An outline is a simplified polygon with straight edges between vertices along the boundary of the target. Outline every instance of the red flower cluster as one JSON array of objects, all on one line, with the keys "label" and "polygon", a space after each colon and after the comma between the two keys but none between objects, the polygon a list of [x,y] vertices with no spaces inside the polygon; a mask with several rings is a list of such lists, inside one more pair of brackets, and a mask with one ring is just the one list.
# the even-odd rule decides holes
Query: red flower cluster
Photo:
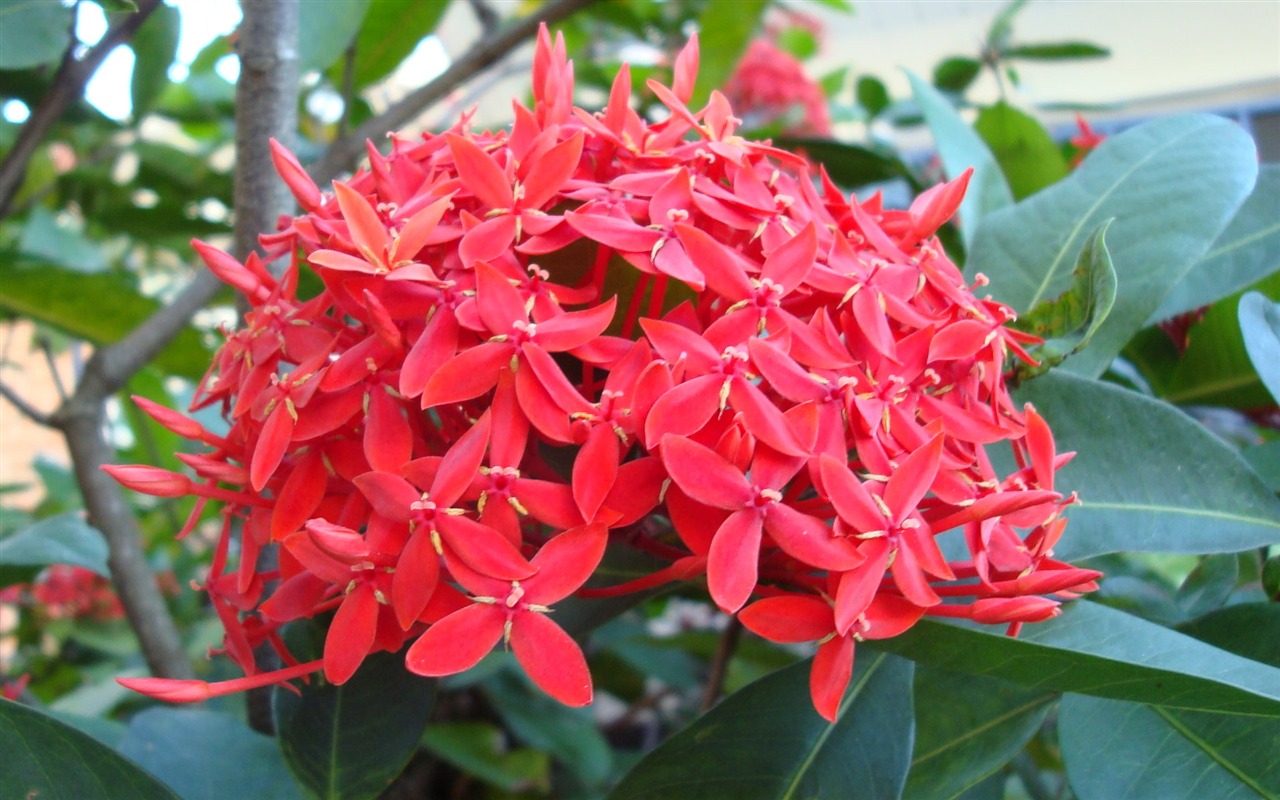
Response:
[{"label": "red flower cluster", "polygon": [[[1088,590],[1097,574],[1052,560],[1051,549],[1065,526],[1053,473],[1064,462],[1043,419],[1012,405],[1003,380],[1005,355],[1030,339],[1005,327],[1010,310],[973,294],[933,236],[960,203],[967,177],[924,193],[908,211],[848,199],[799,157],[734,135],[738,121],[718,92],[701,111],[687,109],[697,68],[696,42],[679,55],[673,88],[649,84],[672,114],[653,125],[630,109],[631,79],[624,66],[602,114],[572,107],[572,64],[543,30],[533,68],[534,108],[517,105],[510,130],[478,133],[464,120],[445,134],[393,139],[389,157],[370,149],[370,167],[324,195],[287,151],[276,147],[277,166],[305,212],[262,241],[293,260],[283,278],[197,242],[206,264],[247,298],[253,309],[222,347],[194,402],[223,410],[231,430],[217,436],[184,416],[139,400],[161,424],[211,449],[186,459],[197,479],[141,465],[108,469],[131,489],[164,496],[193,495],[224,502],[222,534],[205,588],[226,627],[225,650],[249,676],[223,685],[139,679],[128,684],[155,696],[187,701],[320,671],[337,684],[349,679],[368,653],[405,647],[410,671],[434,677],[467,670],[503,640],[538,686],[568,705],[591,701],[591,678],[582,652],[549,613],[564,597],[627,593],[705,575],[715,603],[773,641],[821,641],[812,677],[815,706],[830,719],[850,676],[855,641],[899,634],[925,614],[1016,624],[1053,615],[1059,595]],[[607,589],[582,590],[610,546],[639,547],[672,563],[654,575]],[[298,664],[277,635],[284,622],[333,612],[322,660]],[[985,447],[1009,441],[1021,467],[1007,476],[995,472]],[[287,668],[259,675],[251,651],[265,641],[279,650]],[[963,558],[949,563],[934,540],[951,530]],[[258,571],[258,552],[279,544],[278,570]],[[302,295],[304,265],[318,273],[323,288]]]},{"label": "red flower cluster", "polygon": [[0,592],[0,602],[31,606],[45,619],[86,619],[105,621],[123,617],[123,607],[107,579],[86,568],[67,565],[53,565],[42,571],[32,583],[10,586]]},{"label": "red flower cluster", "polygon": [[781,134],[797,136],[830,136],[831,121],[822,87],[806,74],[801,62],[766,38],[758,38],[751,42],[725,87],[725,94],[736,113],[741,114],[749,128],[777,127]]}]

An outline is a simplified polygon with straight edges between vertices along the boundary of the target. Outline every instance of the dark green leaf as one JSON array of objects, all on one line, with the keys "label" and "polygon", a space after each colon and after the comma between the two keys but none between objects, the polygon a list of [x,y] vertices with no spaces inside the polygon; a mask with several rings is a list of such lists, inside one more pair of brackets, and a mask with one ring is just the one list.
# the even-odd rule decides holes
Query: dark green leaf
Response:
[{"label": "dark green leaf", "polygon": [[971,674],[998,677],[1030,688],[1160,704],[1170,707],[1266,717],[1280,715],[1280,670],[1221,650],[1180,633],[1089,601],[1076,601],[1055,619],[1025,627],[1018,638],[1007,637],[1001,629],[939,622],[926,617],[902,636],[861,645],[902,655],[923,664]]},{"label": "dark green leaf", "polygon": [[223,714],[195,709],[154,707],[140,712],[131,719],[119,747],[120,752],[162,780],[180,794],[184,800],[224,800],[231,797],[280,800],[303,797],[285,766],[279,749],[272,738],[255,732],[239,721]]},{"label": "dark green leaf", "polygon": [[3,768],[0,772],[0,797],[13,799],[36,798],[40,800],[116,800],[125,797],[135,800],[179,800],[178,796],[146,772],[93,738],[47,715],[10,701],[0,700],[0,751],[3,755]]},{"label": "dark green leaf", "polygon": [[1188,576],[1176,593],[1175,599],[1188,616],[1196,616],[1218,609],[1227,601],[1235,587],[1239,576],[1239,558],[1234,554],[1216,554],[1203,557],[1198,565]]},{"label": "dark green leaf", "polygon": [[856,661],[857,668],[834,724],[826,722],[812,709],[808,686],[809,661],[798,663],[752,684],[729,697],[682,732],[663,743],[632,770],[610,796],[610,800],[662,800],[700,797],[745,800],[797,800],[801,798],[897,798],[901,795],[910,759],[912,737],[911,696],[912,665],[902,659],[861,651]]},{"label": "dark green leaf", "polygon": [[[430,0],[426,2],[406,3],[401,0],[371,0],[355,41],[355,58],[353,76],[353,87],[358,90],[387,76],[416,48],[420,41],[433,31],[449,5],[449,0]],[[330,70],[329,77],[336,87],[342,85],[343,62],[339,60]]]},{"label": "dark green leaf", "polygon": [[864,76],[858,79],[856,86],[856,98],[858,103],[867,113],[870,118],[874,118],[887,108],[890,102],[890,98],[887,88],[879,79],[872,76]]},{"label": "dark green leaf", "polygon": [[913,757],[904,795],[915,800],[950,800],[968,788],[978,784],[1009,761],[1035,734],[1057,695],[1051,692],[1025,689],[1001,680],[960,674],[940,669],[916,667],[913,702],[916,724]]},{"label": "dark green leaf", "polygon": [[47,0],[6,0],[0,7],[0,69],[16,70],[60,60],[70,43],[72,8]]},{"label": "dark green leaf", "polygon": [[[435,701],[435,682],[407,672],[402,654],[378,653],[368,657],[352,679],[337,687],[315,676],[310,685],[302,685],[300,696],[278,687],[272,694],[281,749],[290,771],[309,796],[323,800],[351,800],[355,798],[373,798],[380,794],[403,769],[417,747]],[[305,661],[311,655],[289,642],[297,657]]]},{"label": "dark green leaf", "polygon": [[951,57],[943,60],[935,67],[932,77],[933,85],[944,91],[960,94],[966,91],[980,73],[982,65],[978,60],[966,57]]},{"label": "dark green leaf", "polygon": [[1215,800],[1248,800],[1280,797],[1280,717],[1260,718],[1177,710],[1118,701],[1069,695],[1063,700],[1059,722],[1059,736],[1068,777],[1079,800],[1197,800],[1211,797]]},{"label": "dark green leaf", "polygon": [[855,145],[829,139],[778,137],[774,140],[778,146],[791,150],[802,150],[813,161],[825,167],[832,180],[843,188],[854,189],[870,184],[902,178],[914,186],[916,182],[908,167],[890,151]]},{"label": "dark green leaf", "polygon": [[1070,289],[1055,299],[1043,301],[1027,314],[1017,319],[1014,324],[1017,329],[1033,333],[1046,340],[1031,352],[1040,363],[1037,367],[1018,361],[1014,367],[1016,380],[1020,382],[1045,373],[1085,347],[1110,312],[1116,296],[1116,276],[1105,241],[1106,232],[1112,221],[1108,220],[1099,226],[1080,253]]},{"label": "dark green leaf", "polygon": [[175,58],[181,26],[181,15],[177,8],[162,4],[155,9],[135,34],[130,43],[136,58],[131,82],[132,116],[136,121],[144,115],[169,82],[168,69]]},{"label": "dark green leaf", "polygon": [[422,744],[435,755],[486,783],[508,792],[518,792],[538,788],[547,789],[549,765],[546,753],[530,749],[507,751],[503,745],[504,733],[495,726],[481,722],[454,722],[429,725],[423,735]]},{"label": "dark green leaf", "polygon": [[1090,232],[1105,219],[1116,218],[1107,242],[1120,283],[1114,310],[1095,337],[1092,346],[1070,362],[1068,370],[1091,376],[1099,376],[1180,279],[1204,256],[1251,190],[1257,172],[1256,149],[1251,139],[1234,123],[1212,116],[1190,115],[1155,120],[1108,139],[1067,178],[1015,206],[990,214],[981,221],[965,267],[969,274],[980,271],[989,276],[994,297],[1023,312],[1066,287],[1078,252]]},{"label": "dark green leaf", "polygon": [[1006,58],[1018,58],[1030,60],[1058,60],[1081,59],[1107,57],[1111,54],[1109,49],[1092,43],[1079,41],[1018,45],[1004,48],[1002,55]]},{"label": "dark green leaf", "polygon": [[1269,598],[1273,600],[1280,597],[1280,554],[1267,558],[1263,565],[1262,578],[1262,582],[1264,590]]},{"label": "dark green leaf", "polygon": [[[996,160],[987,146],[974,130],[961,118],[952,105],[939,91],[912,73],[907,72],[914,94],[934,138],[937,150],[949,178],[954,179],[970,167],[974,169],[960,212],[960,223],[966,249],[970,246],[982,218],[1013,203],[1012,194]],[[987,275],[995,277],[988,269]]]},{"label": "dark green leaf", "polygon": [[1280,400],[1280,303],[1273,302],[1257,292],[1250,292],[1241,299],[1238,314],[1243,340],[1249,356],[1262,381],[1274,399]]},{"label": "dark green leaf", "polygon": [[298,38],[299,54],[299,68],[302,73],[314,70],[323,71],[340,59],[359,31],[371,0],[343,0],[343,2],[321,2],[307,4],[306,13],[301,14]]},{"label": "dark green leaf", "polygon": [[1246,658],[1280,668],[1280,603],[1244,603],[1225,607],[1179,625],[1178,630],[1197,639]]},{"label": "dark green leaf", "polygon": [[42,520],[0,540],[0,586],[25,581],[46,565],[63,564],[83,567],[103,576],[110,576],[107,563],[108,549],[102,534],[83,520],[79,512],[71,512]]},{"label": "dark green leaf", "polygon": [[32,212],[23,225],[18,248],[23,255],[35,259],[47,260],[61,267],[81,273],[101,272],[109,267],[100,247],[69,224],[61,222],[45,208],[38,206]]},{"label": "dark green leaf", "polygon": [[1181,553],[1236,552],[1280,541],[1280,501],[1229,445],[1170,405],[1116,386],[1055,371],[1020,388],[1017,399],[1032,402],[1053,428],[1059,452],[1076,451],[1076,457],[1058,473],[1057,486],[1062,491],[1078,491],[1081,502],[1068,508],[1070,523],[1054,553],[1066,561],[1115,551]]},{"label": "dark green leaf", "polygon": [[1164,300],[1148,321],[1154,323],[1214,302],[1248,286],[1280,269],[1280,164],[1262,164],[1254,190],[1206,254]]},{"label": "dark green leaf", "polygon": [[698,74],[690,108],[700,108],[708,99],[712,90],[722,87],[728,80],[756,29],[763,13],[769,4],[768,0],[738,0],[730,3],[714,2],[706,4],[698,19],[699,42],[701,55]]},{"label": "dark green leaf", "polygon": [[1062,179],[1067,173],[1067,163],[1060,150],[1047,131],[1036,119],[1000,100],[994,105],[982,109],[973,127],[990,148],[1003,173],[1016,200],[1021,200]]}]

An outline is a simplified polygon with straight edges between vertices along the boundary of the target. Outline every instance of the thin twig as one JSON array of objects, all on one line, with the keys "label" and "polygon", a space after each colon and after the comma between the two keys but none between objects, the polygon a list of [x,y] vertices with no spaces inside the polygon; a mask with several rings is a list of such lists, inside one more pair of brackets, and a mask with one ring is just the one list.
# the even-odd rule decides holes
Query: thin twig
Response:
[{"label": "thin twig", "polygon": [[68,399],[69,395],[62,379],[52,352],[51,346],[48,340],[42,336],[37,339],[37,345],[42,353],[53,382],[55,389],[61,401]]},{"label": "thin twig", "polygon": [[706,688],[700,710],[706,712],[713,706],[721,694],[729,665],[741,636],[743,626],[737,616],[731,616],[725,629],[722,633],[711,665]]},{"label": "thin twig", "polygon": [[36,424],[47,427],[51,426],[50,416],[38,409],[19,395],[14,389],[0,380],[0,395],[11,404],[25,417]]},{"label": "thin twig", "polygon": [[78,60],[75,55],[79,45],[73,38],[63,57],[53,81],[52,87],[42,99],[20,130],[11,150],[0,165],[0,218],[6,216],[13,200],[22,185],[29,162],[52,127],[62,116],[70,105],[82,96],[86,84],[110,52],[130,39],[137,30],[160,5],[162,0],[137,0],[138,11],[125,17],[111,27],[97,44]]}]

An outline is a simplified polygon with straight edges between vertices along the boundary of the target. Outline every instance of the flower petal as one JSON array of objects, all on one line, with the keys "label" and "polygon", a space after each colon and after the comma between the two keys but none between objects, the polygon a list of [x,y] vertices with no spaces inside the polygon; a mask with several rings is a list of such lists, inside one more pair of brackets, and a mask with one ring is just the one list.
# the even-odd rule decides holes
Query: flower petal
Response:
[{"label": "flower petal", "polygon": [[588,705],[594,697],[591,676],[581,649],[571,637],[544,614],[527,611],[518,615],[512,625],[510,642],[514,654],[534,683],[550,696],[568,706],[578,707]]},{"label": "flower petal", "polygon": [[746,509],[731,514],[717,531],[712,541],[708,558],[707,571],[709,591],[713,599],[721,609],[728,613],[737,612],[749,597],[757,582],[759,553],[762,535],[762,516],[754,509]]},{"label": "flower petal", "polygon": [[502,638],[505,625],[505,613],[494,605],[474,604],[450,614],[431,626],[407,651],[405,661],[406,667],[410,672],[429,677],[437,677],[455,674],[466,670],[478,663]]}]

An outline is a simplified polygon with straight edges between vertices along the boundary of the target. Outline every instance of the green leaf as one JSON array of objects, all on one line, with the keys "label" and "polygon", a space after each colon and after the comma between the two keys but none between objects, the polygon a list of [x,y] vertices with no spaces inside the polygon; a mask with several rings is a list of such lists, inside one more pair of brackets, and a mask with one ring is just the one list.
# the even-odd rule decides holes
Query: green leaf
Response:
[{"label": "green leaf", "polygon": [[913,729],[911,688],[912,665],[904,660],[864,651],[857,656],[855,673],[833,724],[825,721],[812,708],[808,687],[809,660],[785,668],[738,691],[645,757],[609,796],[611,800],[660,800],[697,797],[736,798],[743,800],[796,800],[800,798],[901,797],[909,763]]},{"label": "green leaf", "polygon": [[927,617],[897,638],[865,643],[861,646],[902,655],[924,664],[976,675],[1001,678],[1029,688],[1159,704],[1170,707],[1265,717],[1280,715],[1280,670],[1211,646],[1183,634],[1096,603],[1077,600],[1056,618],[1025,627],[1018,638],[1007,637],[1002,629],[936,621]]},{"label": "green leaf", "polygon": [[107,564],[108,548],[102,534],[83,520],[79,512],[70,512],[42,520],[0,540],[0,586],[26,581],[42,568],[49,565],[62,564],[84,567],[102,576],[109,576],[110,572]]},{"label": "green leaf", "polygon": [[153,103],[169,83],[168,70],[176,55],[181,26],[181,15],[177,8],[162,4],[155,9],[135,34],[129,44],[136,57],[131,84],[132,118],[137,121],[150,109]]},{"label": "green leaf", "polygon": [[1062,702],[1059,724],[1059,737],[1068,778],[1079,800],[1194,800],[1211,797],[1217,800],[1245,800],[1280,797],[1280,718],[1256,718],[1176,710],[1155,706],[1069,695]]},{"label": "green leaf", "polygon": [[1243,340],[1249,356],[1261,379],[1273,398],[1280,400],[1280,304],[1269,300],[1259,292],[1250,292],[1241,299],[1238,314]]},{"label": "green leaf", "polygon": [[818,43],[812,32],[802,27],[793,26],[786,28],[779,32],[776,39],[777,45],[783,50],[801,60],[807,59],[818,53]]},{"label": "green leaf", "polygon": [[503,745],[504,733],[494,725],[481,722],[455,722],[429,725],[423,735],[422,744],[435,755],[486,783],[508,792],[519,792],[548,787],[549,762],[546,753],[530,749],[507,751]]},{"label": "green leaf", "polygon": [[693,96],[688,106],[695,109],[705,104],[712,90],[723,86],[735,68],[768,5],[768,0],[738,0],[732,3],[718,2],[707,3],[698,18],[699,42],[701,57]]},{"label": "green leaf", "polygon": [[1203,557],[1179,588],[1175,596],[1178,605],[1190,616],[1197,616],[1219,608],[1228,600],[1239,578],[1239,558],[1234,554],[1215,554]]},{"label": "green leaf", "polygon": [[1111,53],[1110,49],[1088,42],[1078,41],[1017,45],[1004,48],[1001,55],[1005,58],[1019,58],[1029,60],[1064,60],[1108,57]]},{"label": "green leaf", "polygon": [[303,796],[285,766],[279,749],[272,738],[255,732],[234,718],[214,712],[183,708],[153,707],[140,712],[131,719],[119,747],[121,754],[133,760],[178,792],[184,800],[221,800],[232,797],[286,800]]},{"label": "green leaf", "polygon": [[301,14],[298,37],[299,59],[299,71],[304,73],[315,70],[323,71],[340,59],[356,37],[370,4],[370,0],[344,0],[340,2],[323,2],[307,4],[306,13]]},{"label": "green leaf", "polygon": [[1253,191],[1209,250],[1165,299],[1147,321],[1154,323],[1214,302],[1245,288],[1280,269],[1280,164],[1262,164]]},{"label": "green leaf", "polygon": [[1224,607],[1176,626],[1178,630],[1197,639],[1241,656],[1276,667],[1280,667],[1280,603],[1246,603]]},{"label": "green leaf", "polygon": [[1046,129],[1036,119],[1000,100],[997,104],[981,109],[973,128],[990,148],[1003,173],[1016,200],[1021,200],[1062,179],[1068,172],[1066,160]]},{"label": "green leaf", "polygon": [[1025,689],[998,679],[970,676],[939,669],[916,667],[913,700],[916,724],[913,757],[904,795],[915,800],[950,800],[998,770],[1020,751],[1036,732],[1057,695],[1051,692]]},{"label": "green leaf", "polygon": [[1056,557],[1069,561],[1111,552],[1207,553],[1240,551],[1280,541],[1280,501],[1233,449],[1198,423],[1167,404],[1119,387],[1055,371],[1020,388],[1018,402],[1032,402],[1052,427],[1059,452],[1076,451],[1076,457],[1058,473],[1056,484],[1061,491],[1078,491],[1080,502],[1067,508],[1070,524],[1055,549]]},{"label": "green leaf", "polygon": [[891,150],[848,144],[837,140],[796,137],[775,137],[775,145],[791,150],[803,150],[811,160],[825,167],[832,180],[844,188],[854,189],[869,184],[901,178],[916,186],[916,180],[908,168]]},{"label": "green leaf", "polygon": [[1273,555],[1264,562],[1262,573],[1262,580],[1263,588],[1269,598],[1275,599],[1280,596],[1280,555]]},{"label": "green leaf", "polygon": [[994,18],[988,30],[986,41],[987,47],[999,52],[1005,51],[1009,38],[1012,34],[1012,26],[1017,15],[1026,4],[1027,0],[1013,0],[1008,2],[998,15]]},{"label": "green leaf", "polygon": [[[402,770],[416,749],[435,702],[435,682],[407,672],[402,654],[378,653],[368,657],[354,676],[342,686],[331,685],[318,676],[297,695],[278,686],[273,692],[273,702],[281,750],[288,768],[309,796],[323,800],[347,800],[377,797]],[[320,646],[313,642],[309,652],[290,641],[291,649],[302,661],[319,654]]]},{"label": "green leaf", "polygon": [[1056,299],[1043,301],[1027,314],[1017,319],[1012,325],[1019,330],[1032,333],[1046,340],[1031,352],[1040,363],[1037,367],[1020,361],[1014,363],[1015,381],[1021,382],[1045,373],[1085,347],[1113,307],[1117,286],[1115,273],[1105,241],[1106,232],[1112,221],[1108,220],[1098,227],[1080,252],[1070,288]]},{"label": "green leaf", "polygon": [[[914,95],[923,113],[948,177],[953,179],[972,166],[974,170],[960,212],[960,225],[966,249],[972,244],[980,221],[986,216],[1010,205],[1013,201],[1011,191],[995,158],[978,134],[964,122],[950,102],[933,87],[912,73],[907,72]],[[988,275],[995,276],[991,271],[984,268]]]},{"label": "green leaf", "polygon": [[865,110],[870,118],[875,118],[890,105],[890,97],[887,89],[881,80],[872,76],[863,76],[856,82],[856,99],[859,105]]},{"label": "green leaf", "polygon": [[39,798],[43,800],[115,800],[124,796],[136,800],[179,800],[178,796],[142,769],[91,737],[56,719],[11,701],[0,700],[0,751],[3,755],[4,768],[0,772],[0,798]]},{"label": "green leaf", "polygon": [[965,92],[981,72],[982,64],[976,59],[965,57],[949,57],[940,62],[934,69],[932,77],[932,82],[934,86],[941,90],[958,94]]},{"label": "green leaf", "polygon": [[[160,308],[160,303],[137,293],[131,276],[118,272],[82,274],[50,264],[23,262],[6,254],[0,254],[0,307],[48,324],[96,344],[108,344],[120,339]],[[197,380],[201,377],[210,359],[210,354],[197,330],[188,326],[159,355],[153,363],[172,374]]]},{"label": "green leaf", "polygon": [[6,0],[0,7],[0,69],[14,70],[37,66],[61,59],[70,44],[72,8],[47,0]]},{"label": "green leaf", "polygon": [[1201,259],[1250,192],[1257,172],[1256,150],[1251,139],[1236,124],[1217,117],[1190,115],[1155,120],[1108,139],[1066,179],[1011,207],[982,218],[966,263],[968,275],[980,271],[989,276],[994,297],[1022,312],[1062,290],[1070,280],[1070,270],[1088,234],[1107,218],[1116,219],[1107,241],[1120,284],[1113,312],[1098,332],[1090,349],[1071,361],[1068,370],[1091,376],[1099,376],[1182,277]]},{"label": "green leaf", "polygon": [[[431,0],[427,2],[406,3],[401,0],[371,0],[355,41],[355,57],[353,71],[353,87],[359,90],[387,76],[417,47],[421,40],[433,31],[449,5],[449,0]],[[344,64],[340,59],[329,69],[329,77],[335,86],[342,86]]]},{"label": "green leaf", "polygon": [[100,272],[108,268],[107,261],[98,245],[68,224],[64,224],[42,206],[36,206],[23,225],[21,236],[18,243],[18,249],[22,254],[31,258],[47,260],[61,267],[80,273]]}]

